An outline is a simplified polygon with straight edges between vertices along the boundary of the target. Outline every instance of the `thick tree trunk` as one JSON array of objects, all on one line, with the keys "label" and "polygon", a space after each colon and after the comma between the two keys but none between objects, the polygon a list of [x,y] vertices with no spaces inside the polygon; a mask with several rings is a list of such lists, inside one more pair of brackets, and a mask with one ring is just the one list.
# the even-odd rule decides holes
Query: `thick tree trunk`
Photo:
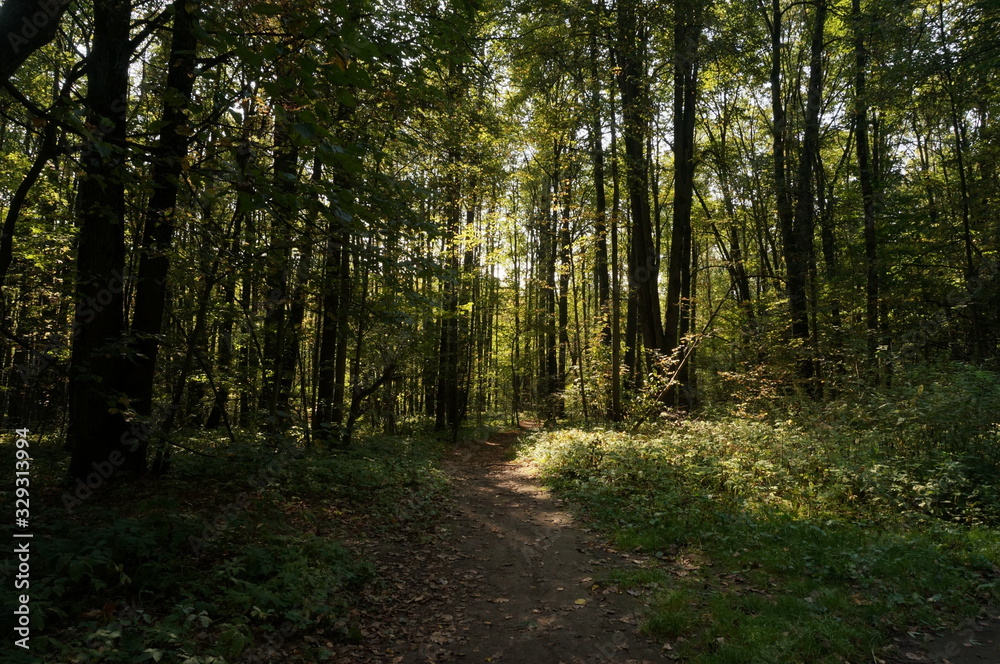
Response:
[{"label": "thick tree trunk", "polygon": [[617,58],[619,67],[618,82],[622,103],[626,185],[628,189],[632,220],[630,263],[630,289],[636,294],[640,329],[647,352],[661,351],[664,346],[658,287],[659,256],[653,241],[649,197],[649,180],[644,147],[651,111],[648,96],[644,52],[644,30],[639,21],[635,0],[620,0],[618,4],[618,41]]},{"label": "thick tree trunk", "polygon": [[[675,51],[674,74],[674,142],[675,181],[667,296],[662,351],[669,355],[676,354],[691,326],[691,291],[692,229],[691,222],[694,188],[694,135],[696,114],[697,72],[697,55],[700,32],[696,7],[692,2],[680,2],[675,5],[674,31]],[[678,383],[688,383],[692,362],[689,357],[678,373]],[[671,385],[665,394],[665,402],[676,403],[678,391]],[[687,407],[689,399],[680,399],[680,405]]]},{"label": "thick tree trunk", "polygon": [[129,37],[131,6],[128,0],[96,0],[94,4],[94,31],[87,64],[88,88],[85,102],[89,113],[88,122],[96,129],[93,142],[86,147],[76,204],[79,236],[77,255],[76,311],[71,350],[67,443],[73,451],[68,473],[77,479],[92,477],[98,467],[142,473],[146,470],[147,447],[141,438],[132,434],[123,414],[128,405],[126,363],[121,347],[125,332],[124,290],[125,252],[124,245],[128,71],[132,53]]}]

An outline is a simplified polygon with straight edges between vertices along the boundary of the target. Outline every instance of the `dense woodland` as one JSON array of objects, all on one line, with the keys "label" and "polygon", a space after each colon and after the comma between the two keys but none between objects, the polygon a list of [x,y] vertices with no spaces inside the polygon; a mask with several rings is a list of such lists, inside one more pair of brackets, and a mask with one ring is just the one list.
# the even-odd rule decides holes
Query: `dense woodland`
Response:
[{"label": "dense woodland", "polygon": [[430,420],[441,430],[482,414],[537,412],[547,419],[630,420],[745,400],[749,393],[801,394],[817,400],[881,384],[921,363],[951,361],[996,368],[998,303],[994,68],[997,13],[984,3],[638,3],[623,0],[610,6],[598,3],[233,5],[94,3],[34,28],[35,4],[6,2],[3,113],[4,417],[9,426],[60,426],[79,477],[118,448],[132,472],[161,471],[175,428],[265,426],[329,445],[347,444],[360,422],[389,431]]},{"label": "dense woodland", "polygon": [[[108,486],[139,476],[169,478],[181,463],[209,467],[224,449],[297,450],[322,458],[342,457],[376,437],[425,436],[459,442],[464,427],[524,420],[646,434],[679,428],[705,444],[699,421],[780,422],[838,432],[817,437],[857,451],[862,443],[889,466],[944,453],[956,464],[996,464],[1000,357],[1000,86],[1000,8],[990,0],[728,0],[717,2],[638,0],[267,0],[260,1],[4,0],[0,6],[0,219],[0,418],[6,431],[27,427],[48,451],[43,471],[69,487],[112,465]],[[942,500],[945,519],[992,528],[1000,511],[989,472],[962,474],[964,499]],[[228,472],[247,477],[261,460]]]}]

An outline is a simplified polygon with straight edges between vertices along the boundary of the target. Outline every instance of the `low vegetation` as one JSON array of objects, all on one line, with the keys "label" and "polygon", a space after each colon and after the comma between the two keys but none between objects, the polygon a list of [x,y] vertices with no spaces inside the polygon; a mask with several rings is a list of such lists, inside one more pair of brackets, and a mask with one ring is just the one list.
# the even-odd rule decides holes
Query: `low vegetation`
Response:
[{"label": "low vegetation", "polygon": [[[357,533],[420,523],[432,518],[446,484],[433,462],[440,445],[431,436],[369,439],[342,453],[309,453],[260,440],[251,447],[220,446],[207,439],[196,443],[212,455],[177,454],[171,479],[143,485],[127,484],[103,489],[99,500],[75,500],[73,485],[60,486],[56,463],[51,476],[37,479],[40,504],[35,509],[31,586],[33,632],[30,651],[10,652],[11,662],[223,664],[227,662],[316,662],[332,644],[362,638],[351,610],[363,585],[378,582],[373,567],[342,544]],[[59,452],[43,445],[34,447],[40,469]]]},{"label": "low vegetation", "polygon": [[792,412],[746,413],[653,426],[633,435],[594,427],[541,432],[529,438],[521,454],[537,462],[548,482],[573,501],[621,547],[646,551],[657,565],[616,579],[621,585],[655,588],[656,596],[645,629],[668,642],[675,656],[694,663],[871,661],[894,633],[954,628],[997,598],[1000,555],[1000,474],[998,470],[1000,395],[996,380],[984,372],[951,368],[932,374],[899,377],[895,388],[880,393],[881,404],[845,399]]}]

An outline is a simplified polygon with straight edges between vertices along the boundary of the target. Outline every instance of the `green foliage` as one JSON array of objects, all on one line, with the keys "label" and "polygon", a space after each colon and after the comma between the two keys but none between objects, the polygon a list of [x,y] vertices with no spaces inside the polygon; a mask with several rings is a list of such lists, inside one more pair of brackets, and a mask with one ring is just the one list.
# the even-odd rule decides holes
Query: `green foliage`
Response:
[{"label": "green foliage", "polygon": [[[990,375],[961,371],[929,377],[917,400],[900,398],[909,389],[905,381],[880,397],[887,406],[877,410],[845,401],[826,405],[823,418],[813,412],[782,420],[718,417],[709,421],[691,421],[634,435],[600,429],[545,432],[534,435],[521,453],[538,461],[546,479],[614,537],[620,547],[644,549],[665,563],[623,583],[659,586],[645,629],[673,642],[683,659],[698,662],[859,661],[884,643],[888,635],[915,625],[935,628],[976,614],[977,607],[996,598],[995,570],[1000,558],[1000,489],[995,420],[995,378]],[[948,409],[962,409],[963,422],[953,422]]]},{"label": "green foliage", "polygon": [[447,487],[447,478],[435,463],[442,448],[439,440],[429,436],[389,437],[366,438],[346,450],[338,451],[331,456],[314,458],[299,474],[289,478],[288,491],[293,495],[322,495],[335,504],[363,509],[370,514],[386,518],[387,524],[410,515],[429,518],[437,513],[436,499]]},{"label": "green foliage", "polygon": [[[211,446],[212,458],[177,452],[175,479],[156,487],[156,497],[134,499],[145,490],[131,485],[108,487],[100,500],[84,500],[71,513],[54,504],[43,507],[47,518],[35,527],[35,541],[45,543],[32,550],[32,577],[32,648],[22,661],[102,662],[168,662],[180,664],[222,664],[244,661],[254,650],[293,641],[307,662],[314,655],[302,637],[322,633],[323,642],[357,638],[348,615],[361,589],[375,578],[372,566],[340,543],[333,533],[356,522],[375,529],[433,518],[446,480],[432,465],[440,444],[430,437],[365,440],[342,454],[313,453],[289,446],[279,455],[259,447]],[[12,610],[8,593],[2,610]],[[40,458],[50,454],[39,447]]]}]

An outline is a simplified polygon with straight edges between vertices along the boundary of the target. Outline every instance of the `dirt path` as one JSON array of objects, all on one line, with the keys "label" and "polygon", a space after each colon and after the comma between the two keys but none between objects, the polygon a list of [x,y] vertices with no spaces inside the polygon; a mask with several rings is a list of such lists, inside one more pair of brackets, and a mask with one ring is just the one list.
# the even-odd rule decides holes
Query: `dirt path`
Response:
[{"label": "dirt path", "polygon": [[434,530],[421,534],[403,531],[365,544],[366,553],[374,559],[384,583],[364,599],[364,608],[355,618],[359,644],[334,646],[336,662],[357,663],[492,662],[506,664],[575,664],[667,662],[670,652],[638,635],[640,599],[605,582],[613,569],[643,562],[604,547],[570,517],[561,504],[540,485],[526,465],[505,460],[507,450],[519,435],[516,431],[497,434],[487,441],[475,441],[455,450],[445,466],[455,485],[454,497]]},{"label": "dirt path", "polygon": [[991,611],[977,619],[968,621],[964,629],[951,633],[940,635],[913,633],[902,636],[894,640],[900,656],[886,660],[886,664],[908,664],[914,662],[920,662],[936,664],[1000,664],[1000,616]]}]

